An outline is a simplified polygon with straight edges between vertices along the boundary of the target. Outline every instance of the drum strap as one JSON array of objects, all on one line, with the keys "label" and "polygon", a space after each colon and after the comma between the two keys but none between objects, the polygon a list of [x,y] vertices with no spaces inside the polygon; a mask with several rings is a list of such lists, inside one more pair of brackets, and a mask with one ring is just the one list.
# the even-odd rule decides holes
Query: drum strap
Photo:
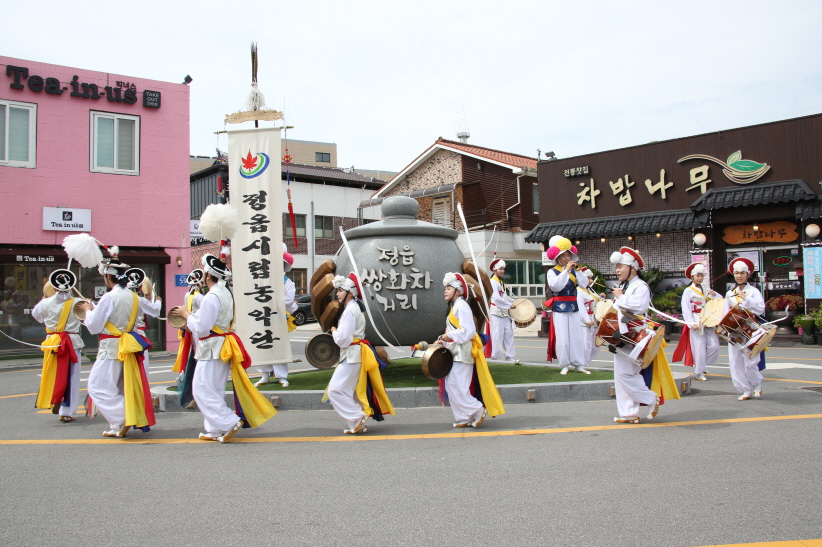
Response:
[{"label": "drum strap", "polygon": [[700,286],[693,284],[692,283],[691,290],[704,299],[706,298]]},{"label": "drum strap", "polygon": [[[578,286],[577,279],[573,272],[574,271],[568,271],[569,278],[573,281],[574,285]],[[558,273],[562,273],[563,272],[563,268],[558,265],[553,268],[553,269],[557,271]]]}]

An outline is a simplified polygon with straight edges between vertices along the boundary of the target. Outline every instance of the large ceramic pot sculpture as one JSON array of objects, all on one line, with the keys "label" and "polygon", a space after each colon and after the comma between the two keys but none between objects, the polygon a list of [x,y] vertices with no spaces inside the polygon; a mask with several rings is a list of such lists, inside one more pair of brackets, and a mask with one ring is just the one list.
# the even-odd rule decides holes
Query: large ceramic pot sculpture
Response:
[{"label": "large ceramic pot sculpture", "polygon": [[[401,196],[386,198],[380,209],[385,219],[345,231],[357,267],[356,271],[364,287],[364,300],[370,311],[377,328],[369,320],[365,337],[374,345],[410,346],[421,341],[433,342],[443,332],[448,306],[444,299],[442,280],[447,271],[465,273],[477,300],[469,298],[477,326],[482,329],[485,319],[485,308],[473,264],[465,259],[457,244],[458,231],[415,219],[420,205],[412,198]],[[310,285],[312,297],[312,310],[325,332],[335,325],[340,308],[334,297],[332,281],[335,274],[344,275],[355,270],[344,247],[337,256],[337,261],[327,260],[314,272]],[[490,282],[485,272],[480,272],[480,278],[485,288],[485,296],[490,295]]]}]

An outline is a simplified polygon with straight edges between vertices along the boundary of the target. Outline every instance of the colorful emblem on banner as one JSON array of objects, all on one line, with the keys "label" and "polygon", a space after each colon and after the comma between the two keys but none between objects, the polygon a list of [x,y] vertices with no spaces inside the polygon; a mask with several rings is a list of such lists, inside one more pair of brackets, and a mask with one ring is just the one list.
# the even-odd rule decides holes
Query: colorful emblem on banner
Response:
[{"label": "colorful emblem on banner", "polygon": [[268,155],[264,153],[257,153],[256,155],[252,155],[250,149],[246,157],[241,158],[242,164],[239,170],[239,174],[244,178],[249,179],[254,178],[262,174],[268,167],[270,163],[270,159]]}]

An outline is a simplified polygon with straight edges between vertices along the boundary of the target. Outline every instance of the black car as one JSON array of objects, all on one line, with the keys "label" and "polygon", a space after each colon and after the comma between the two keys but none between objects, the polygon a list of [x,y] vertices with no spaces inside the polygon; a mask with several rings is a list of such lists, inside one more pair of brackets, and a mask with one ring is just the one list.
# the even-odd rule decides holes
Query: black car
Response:
[{"label": "black car", "polygon": [[296,296],[296,301],[298,305],[298,309],[293,314],[295,324],[299,326],[311,321],[317,321],[311,310],[311,300],[312,298],[310,294],[304,294]]}]

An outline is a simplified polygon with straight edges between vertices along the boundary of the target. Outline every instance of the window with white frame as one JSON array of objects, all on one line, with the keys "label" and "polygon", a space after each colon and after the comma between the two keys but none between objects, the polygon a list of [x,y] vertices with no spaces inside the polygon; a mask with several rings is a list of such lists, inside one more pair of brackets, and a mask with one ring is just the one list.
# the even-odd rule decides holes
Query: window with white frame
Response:
[{"label": "window with white frame", "polygon": [[534,214],[539,214],[539,188],[537,183],[533,183],[533,193],[532,197]]},{"label": "window with white frame", "polygon": [[0,165],[15,167],[36,168],[36,122],[37,108],[36,104],[4,100],[0,100]]},{"label": "window with white frame", "polygon": [[91,154],[90,171],[95,172],[134,175],[139,175],[140,118],[136,116],[91,111],[91,141],[90,146]]}]

